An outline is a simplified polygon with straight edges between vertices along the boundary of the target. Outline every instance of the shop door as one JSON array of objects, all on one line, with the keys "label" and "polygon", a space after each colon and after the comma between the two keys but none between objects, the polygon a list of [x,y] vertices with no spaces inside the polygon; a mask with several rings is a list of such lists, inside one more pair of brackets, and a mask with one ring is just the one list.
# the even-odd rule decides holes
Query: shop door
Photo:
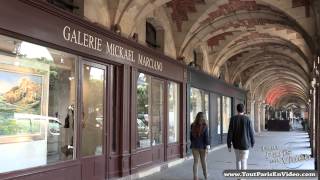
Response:
[{"label": "shop door", "polygon": [[164,81],[159,79],[153,78],[152,77],[151,88],[151,133],[152,155],[154,163],[163,162],[165,157],[164,156],[164,128],[163,130],[164,124]]},{"label": "shop door", "polygon": [[105,134],[106,124],[106,72],[107,69],[106,66],[87,62],[83,62],[81,65],[82,80],[81,83],[82,90],[81,91],[81,98],[82,102],[81,113],[80,144],[81,169],[82,173],[82,180],[105,180],[105,169],[106,164],[105,157],[105,146],[106,138]]}]

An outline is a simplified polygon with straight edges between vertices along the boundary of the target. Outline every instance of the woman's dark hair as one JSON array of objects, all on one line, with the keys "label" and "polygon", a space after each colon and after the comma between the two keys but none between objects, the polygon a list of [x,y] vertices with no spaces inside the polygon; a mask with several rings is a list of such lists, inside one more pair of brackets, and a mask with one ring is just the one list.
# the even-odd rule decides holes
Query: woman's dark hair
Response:
[{"label": "woman's dark hair", "polygon": [[199,112],[196,116],[195,120],[192,124],[191,129],[192,135],[195,137],[200,137],[204,130],[207,125],[206,122],[205,114],[203,112]]}]

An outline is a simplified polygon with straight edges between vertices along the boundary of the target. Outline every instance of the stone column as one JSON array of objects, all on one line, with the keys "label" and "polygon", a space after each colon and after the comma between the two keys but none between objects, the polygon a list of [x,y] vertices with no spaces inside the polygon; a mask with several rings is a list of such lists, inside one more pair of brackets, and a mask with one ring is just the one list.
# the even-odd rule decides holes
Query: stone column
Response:
[{"label": "stone column", "polygon": [[312,113],[311,130],[311,136],[310,140],[311,140],[312,157],[314,157],[315,153],[315,138],[316,140],[315,133],[316,111],[316,92],[317,94],[315,86],[316,85],[316,81],[315,78],[312,82],[313,91],[312,96],[313,97],[312,100]]},{"label": "stone column", "polygon": [[250,104],[250,110],[251,108],[250,113],[250,117],[252,124],[253,129],[255,130],[254,126],[255,122],[255,116],[254,118],[255,110],[255,102],[253,99]]},{"label": "stone column", "polygon": [[254,128],[256,133],[260,133],[260,108],[259,108],[261,103],[258,101],[257,100],[254,104]]},{"label": "stone column", "polygon": [[265,104],[261,104],[261,109],[260,107],[261,111],[260,110],[261,114],[260,116],[261,122],[260,120],[261,124],[260,125],[261,131],[265,130],[265,121],[266,123],[265,118],[266,117],[265,114],[266,110],[265,112],[265,106],[266,108]]}]

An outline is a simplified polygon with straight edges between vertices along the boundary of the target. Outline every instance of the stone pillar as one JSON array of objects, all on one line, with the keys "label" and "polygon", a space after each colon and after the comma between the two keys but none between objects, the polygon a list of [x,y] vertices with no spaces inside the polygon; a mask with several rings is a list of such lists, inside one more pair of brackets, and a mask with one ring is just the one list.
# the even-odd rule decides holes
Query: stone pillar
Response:
[{"label": "stone pillar", "polygon": [[261,131],[265,130],[265,121],[266,123],[265,118],[266,117],[265,114],[266,110],[264,109],[266,108],[265,104],[262,104],[260,109],[262,110],[260,111],[261,113],[260,117],[261,121],[260,120],[261,124],[260,125]]},{"label": "stone pillar", "polygon": [[254,104],[254,128],[256,133],[260,133],[260,108],[259,108],[260,106],[260,102],[256,101]]},{"label": "stone pillar", "polygon": [[254,117],[255,111],[255,102],[253,99],[250,104],[250,110],[251,108],[250,113],[250,117],[252,124],[253,129],[255,130],[254,126],[255,122],[255,115]]},{"label": "stone pillar", "polygon": [[315,78],[312,82],[313,91],[312,106],[312,114],[311,131],[311,135],[312,139],[311,137],[312,151],[312,157],[314,157],[315,153],[315,146],[316,148],[315,139],[316,139],[315,135],[316,115],[316,92],[317,94],[315,86],[316,85]]}]

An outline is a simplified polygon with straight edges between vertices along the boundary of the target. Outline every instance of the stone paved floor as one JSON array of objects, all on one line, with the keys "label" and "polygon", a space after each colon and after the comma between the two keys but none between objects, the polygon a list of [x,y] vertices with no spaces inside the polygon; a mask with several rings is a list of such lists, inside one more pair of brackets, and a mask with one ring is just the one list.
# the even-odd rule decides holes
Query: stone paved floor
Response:
[{"label": "stone paved floor", "polygon": [[[291,131],[289,132],[263,132],[257,135],[256,136],[256,144],[253,150],[251,149],[248,162],[248,169],[303,169],[314,170],[314,159],[310,159],[306,161],[301,161],[297,163],[290,163],[285,165],[282,163],[271,162],[269,161],[277,159],[270,157],[270,155],[277,157],[276,152],[283,152],[289,155],[286,155],[292,157],[301,154],[310,154],[309,141],[307,133],[300,131]],[[223,170],[228,169],[235,169],[235,157],[234,152],[228,152],[225,146],[223,148],[209,153],[208,160],[207,159],[208,165],[209,179],[216,180],[233,179],[235,178],[227,178],[222,175]],[[193,178],[192,171],[193,160],[191,159],[175,166],[149,176],[142,178],[144,180],[178,180],[183,179],[185,180]],[[201,168],[199,165],[199,174],[201,178],[203,177]],[[282,151],[282,149],[291,150],[289,151]],[[266,153],[268,151],[269,157],[267,157]],[[270,150],[273,148],[279,150]],[[261,150],[263,149],[269,149],[267,150]]]}]

